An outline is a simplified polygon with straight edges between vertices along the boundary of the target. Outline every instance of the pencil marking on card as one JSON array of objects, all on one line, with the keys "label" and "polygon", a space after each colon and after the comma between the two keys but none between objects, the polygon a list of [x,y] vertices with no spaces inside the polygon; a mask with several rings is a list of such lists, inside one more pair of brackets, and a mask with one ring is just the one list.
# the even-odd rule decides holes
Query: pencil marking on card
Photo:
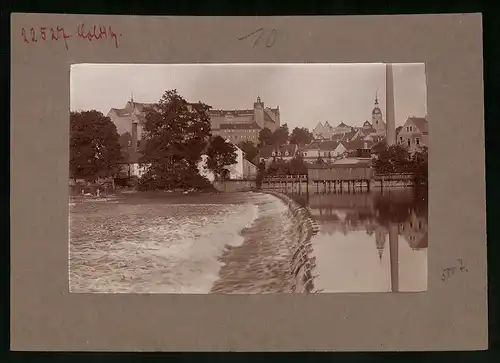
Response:
[{"label": "pencil marking on card", "polygon": [[[41,27],[21,28],[21,34],[23,42],[27,44],[36,44],[38,43],[42,44],[46,41],[63,41],[66,50],[69,50],[68,39],[73,38],[73,36],[66,28],[59,26],[51,27],[45,26]],[[76,38],[85,40],[89,42],[101,40],[108,40],[113,44],[115,48],[119,48],[118,37],[122,37],[121,33],[116,33],[111,26],[92,25],[87,28],[84,23],[77,26],[76,33],[77,34]]]},{"label": "pencil marking on card", "polygon": [[455,275],[456,272],[468,272],[467,266],[465,265],[464,261],[460,258],[457,259],[458,265],[449,267],[442,269],[441,280],[444,282],[448,281],[451,277]]},{"label": "pencil marking on card", "polygon": [[[277,33],[276,29],[267,30],[264,28],[260,28],[252,32],[241,37],[236,38],[241,41],[250,38],[254,36],[255,40],[253,44],[253,47],[260,45],[266,48],[270,48],[274,45],[276,41]],[[262,38],[266,41],[261,42]]]}]

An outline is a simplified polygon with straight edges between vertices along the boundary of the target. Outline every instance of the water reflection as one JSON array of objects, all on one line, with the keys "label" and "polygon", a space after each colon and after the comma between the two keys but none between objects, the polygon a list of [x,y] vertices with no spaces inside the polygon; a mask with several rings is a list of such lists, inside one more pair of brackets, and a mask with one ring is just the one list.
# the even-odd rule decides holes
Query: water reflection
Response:
[{"label": "water reflection", "polygon": [[372,292],[425,291],[427,287],[428,206],[427,192],[410,189],[402,189],[353,194],[313,194],[289,195],[300,204],[308,207],[312,216],[320,226],[320,232],[312,238],[313,253],[316,259],[314,286],[319,290],[326,292]]}]

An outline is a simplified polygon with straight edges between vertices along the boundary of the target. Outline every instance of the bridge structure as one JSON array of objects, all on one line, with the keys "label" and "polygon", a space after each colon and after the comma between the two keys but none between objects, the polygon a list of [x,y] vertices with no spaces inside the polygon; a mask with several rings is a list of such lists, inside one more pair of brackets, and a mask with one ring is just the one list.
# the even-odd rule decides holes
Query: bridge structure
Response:
[{"label": "bridge structure", "polygon": [[321,164],[309,166],[307,174],[293,175],[282,175],[268,176],[263,179],[261,186],[262,189],[277,190],[289,193],[307,193],[311,192],[322,193],[355,193],[364,191],[369,192],[372,188],[377,187],[381,188],[388,187],[407,187],[413,185],[412,174],[377,175],[374,171],[369,162],[361,162],[354,164]]}]

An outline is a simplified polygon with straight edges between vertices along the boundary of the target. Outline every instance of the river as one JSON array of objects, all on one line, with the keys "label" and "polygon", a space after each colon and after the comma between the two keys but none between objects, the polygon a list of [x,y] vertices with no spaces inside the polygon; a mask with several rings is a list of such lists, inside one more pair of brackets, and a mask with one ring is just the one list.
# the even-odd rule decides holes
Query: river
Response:
[{"label": "river", "polygon": [[[290,292],[292,284],[288,270],[298,236],[302,231],[284,203],[280,199],[268,194],[247,192],[212,195],[173,196],[140,194],[103,199],[72,198],[70,202],[69,227],[70,236],[69,257],[69,286],[71,292],[112,293],[241,293],[245,294]],[[311,237],[311,253],[315,260],[312,283],[316,292],[360,292],[425,291],[427,287],[427,197],[407,189],[393,191],[352,194],[288,194],[292,199],[306,208],[319,227],[319,232]]]}]

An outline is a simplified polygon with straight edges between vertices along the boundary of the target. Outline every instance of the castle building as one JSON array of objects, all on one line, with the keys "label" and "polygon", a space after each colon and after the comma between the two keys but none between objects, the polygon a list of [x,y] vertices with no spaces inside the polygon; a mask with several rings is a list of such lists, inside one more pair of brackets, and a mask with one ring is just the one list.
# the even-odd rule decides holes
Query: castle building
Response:
[{"label": "castle building", "polygon": [[[225,110],[210,109],[211,127],[212,135],[215,136],[219,135],[235,144],[245,141],[250,141],[254,143],[258,143],[259,133],[261,129],[266,128],[273,132],[280,127],[280,113],[279,106],[273,109],[266,106],[259,96],[254,103],[253,109]],[[129,132],[131,135],[136,127],[137,141],[141,141],[142,131],[141,122],[144,118],[144,107],[155,106],[153,104],[134,102],[133,97],[127,103],[124,108],[111,108],[107,115],[115,123],[119,135]],[[194,104],[190,102],[189,106],[192,107]]]}]

